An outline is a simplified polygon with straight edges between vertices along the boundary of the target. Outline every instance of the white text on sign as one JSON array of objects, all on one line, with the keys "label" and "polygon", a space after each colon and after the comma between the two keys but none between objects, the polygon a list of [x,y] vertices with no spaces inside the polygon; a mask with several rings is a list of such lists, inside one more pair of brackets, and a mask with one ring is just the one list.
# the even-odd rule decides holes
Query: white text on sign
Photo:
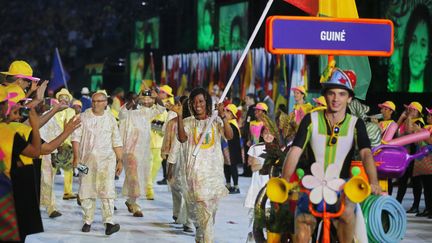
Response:
[{"label": "white text on sign", "polygon": [[341,30],[343,31],[321,31],[320,34],[320,39],[323,41],[340,41],[345,42],[345,30]]}]

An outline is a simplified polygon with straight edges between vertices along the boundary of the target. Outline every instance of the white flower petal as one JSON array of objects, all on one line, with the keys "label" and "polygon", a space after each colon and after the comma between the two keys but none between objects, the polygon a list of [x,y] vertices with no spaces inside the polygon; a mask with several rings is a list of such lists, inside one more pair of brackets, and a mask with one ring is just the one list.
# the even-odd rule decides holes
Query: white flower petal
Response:
[{"label": "white flower petal", "polygon": [[319,204],[323,199],[323,186],[320,186],[313,188],[309,196],[310,201],[314,204]]},{"label": "white flower petal", "polygon": [[345,185],[345,180],[338,178],[336,179],[334,179],[330,181],[327,181],[327,187],[328,187],[332,190],[337,192],[342,190],[343,188],[344,183]]},{"label": "white flower petal", "polygon": [[323,163],[318,162],[314,162],[316,163],[313,163],[311,167],[311,171],[312,175],[320,179],[324,179],[324,168]]},{"label": "white flower petal", "polygon": [[332,205],[334,205],[337,201],[337,196],[336,192],[327,187],[324,187],[323,190],[323,194],[324,200],[327,204]]},{"label": "white flower petal", "polygon": [[337,165],[333,163],[328,165],[325,174],[325,178],[328,182],[329,181],[334,178],[338,178],[339,176],[339,171],[340,171],[338,166]]},{"label": "white flower petal", "polygon": [[303,177],[302,182],[303,186],[308,189],[312,189],[320,185],[321,185],[321,180],[315,177],[310,175],[307,175]]}]

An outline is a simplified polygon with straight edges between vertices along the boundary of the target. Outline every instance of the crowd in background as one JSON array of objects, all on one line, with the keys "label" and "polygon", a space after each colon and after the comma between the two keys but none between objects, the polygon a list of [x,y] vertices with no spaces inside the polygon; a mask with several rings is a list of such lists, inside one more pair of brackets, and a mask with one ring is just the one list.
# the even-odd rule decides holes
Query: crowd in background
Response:
[{"label": "crowd in background", "polygon": [[3,20],[0,24],[3,33],[0,38],[0,42],[4,48],[0,52],[0,63],[9,63],[11,59],[27,59],[38,74],[49,75],[51,67],[51,59],[54,54],[54,48],[59,48],[66,69],[70,71],[76,68],[80,63],[79,59],[85,59],[88,64],[93,55],[89,55],[95,46],[99,46],[106,41],[113,43],[120,39],[122,33],[128,33],[130,21],[132,17],[130,13],[132,6],[118,1],[93,1],[91,5],[86,1],[39,1],[21,1],[17,2],[11,1],[2,3],[1,15]]},{"label": "crowd in background", "polygon": [[[268,175],[259,172],[264,166],[266,144],[273,144],[282,150],[289,147],[304,116],[311,112],[325,110],[327,105],[324,97],[313,98],[314,106],[306,101],[308,93],[303,85],[291,89],[295,103],[291,105],[290,113],[285,103],[275,107],[273,100],[262,90],[247,94],[244,100],[237,98],[226,98],[221,102],[221,90],[217,87],[187,89],[180,97],[175,97],[169,85],[146,87],[144,81],[140,93],[126,92],[119,88],[109,95],[103,89],[91,94],[86,86],[81,89],[81,98],[75,97],[65,88],[49,97],[45,94],[48,81],[42,81],[33,76],[31,65],[23,61],[14,61],[3,75],[0,88],[1,124],[2,134],[6,134],[0,145],[4,163],[3,172],[13,185],[10,190],[15,198],[16,223],[19,234],[11,240],[25,239],[26,235],[43,231],[39,207],[45,208],[50,218],[61,217],[61,212],[55,205],[53,178],[60,168],[65,174],[63,200],[76,199],[83,209],[83,232],[90,232],[97,198],[102,201],[102,211],[107,235],[117,232],[121,225],[113,223],[114,197],[114,179],[118,177],[124,168],[125,178],[122,194],[127,197],[126,204],[129,211],[135,217],[144,217],[137,199],[144,197],[148,200],[155,200],[153,184],[161,166],[163,170],[163,179],[156,184],[170,186],[173,193],[173,218],[175,223],[182,224],[184,232],[192,232],[195,225],[197,241],[212,241],[214,220],[220,198],[228,194],[239,194],[239,169],[244,173],[240,176],[253,177],[246,198],[245,206],[253,209],[256,196],[268,180]],[[414,191],[414,203],[407,212],[432,218],[432,164],[429,155],[414,161],[399,182],[397,198],[401,203],[408,185],[412,184]],[[395,118],[396,107],[393,102],[387,101],[378,105],[381,110],[381,116],[374,116],[370,122],[379,127],[380,139],[393,122],[399,128],[396,137],[418,132],[425,128],[432,129],[432,109],[424,108],[419,102],[413,102],[405,106],[399,118]],[[78,195],[72,191],[72,177],[74,173],[81,177]],[[410,154],[414,153],[427,143],[431,143],[430,139],[409,146]],[[192,156],[195,146],[200,140],[204,141],[200,147],[205,153]],[[423,212],[419,207],[423,187],[426,206]],[[216,113],[210,129],[205,131],[205,126]],[[392,179],[387,193],[392,194]]]}]

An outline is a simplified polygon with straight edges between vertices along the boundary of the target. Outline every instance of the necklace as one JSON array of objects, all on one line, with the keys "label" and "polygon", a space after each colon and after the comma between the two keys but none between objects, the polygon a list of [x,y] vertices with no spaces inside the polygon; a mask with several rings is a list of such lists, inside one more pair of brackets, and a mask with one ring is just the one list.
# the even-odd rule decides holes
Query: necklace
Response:
[{"label": "necklace", "polygon": [[344,116],[340,121],[337,122],[333,122],[335,121],[333,119],[329,119],[329,118],[326,112],[324,113],[325,115],[325,117],[327,121],[331,128],[332,127],[336,125],[337,126],[344,120]]}]

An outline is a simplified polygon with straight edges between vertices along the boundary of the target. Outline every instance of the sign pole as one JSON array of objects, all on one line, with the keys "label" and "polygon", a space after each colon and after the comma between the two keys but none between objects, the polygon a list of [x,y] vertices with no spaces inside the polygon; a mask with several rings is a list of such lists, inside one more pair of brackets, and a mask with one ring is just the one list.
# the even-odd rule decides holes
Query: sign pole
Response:
[{"label": "sign pole", "polygon": [[[254,40],[260,28],[260,27],[264,21],[267,14],[274,0],[268,0],[268,1],[264,10],[257,24],[254,29],[253,33],[249,39],[247,44],[232,74],[231,75],[229,80],[218,102],[218,103],[222,103],[224,100],[237,74]],[[206,134],[209,130],[211,126],[212,122],[213,122],[217,115],[217,110],[211,115],[210,119],[206,125],[204,132],[201,134]],[[205,136],[201,136],[199,141],[197,145],[195,147],[193,152],[193,156],[196,156],[198,154],[200,147],[203,142]]]}]

